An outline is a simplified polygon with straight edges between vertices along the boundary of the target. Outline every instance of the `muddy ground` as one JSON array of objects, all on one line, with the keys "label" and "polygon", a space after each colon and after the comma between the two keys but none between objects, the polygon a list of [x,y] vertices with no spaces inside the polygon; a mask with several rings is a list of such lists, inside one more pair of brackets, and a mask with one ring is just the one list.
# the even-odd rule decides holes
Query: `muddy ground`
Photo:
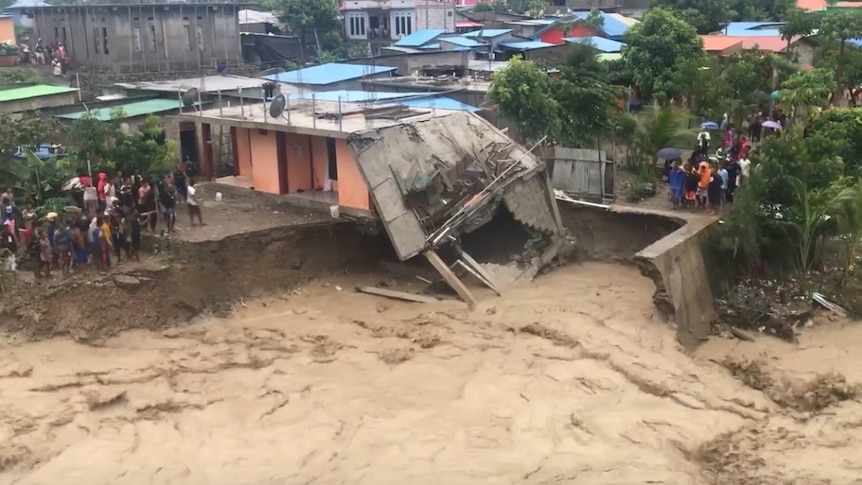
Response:
[{"label": "muddy ground", "polygon": [[862,350],[862,325],[842,320],[815,325],[792,343],[756,335],[753,342],[714,338],[694,354],[684,351],[652,302],[655,285],[628,262],[637,250],[662,236],[667,229],[583,214],[564,215],[571,227],[581,228],[585,259],[611,258],[615,263],[588,262],[568,265],[496,297],[485,291],[474,311],[453,300],[430,304],[406,303],[355,292],[357,286],[384,284],[394,289],[421,292],[420,268],[395,263],[383,236],[368,236],[351,224],[312,223],[209,241],[172,243],[170,251],[125,274],[28,287],[4,297],[7,338],[0,341],[0,484],[37,485],[64,482],[113,485],[147,483],[221,485],[305,483],[389,484],[400,483],[637,485],[644,483],[725,485],[860,484],[862,475],[856,456],[862,444],[862,409],[857,396],[862,377],[856,357]]}]

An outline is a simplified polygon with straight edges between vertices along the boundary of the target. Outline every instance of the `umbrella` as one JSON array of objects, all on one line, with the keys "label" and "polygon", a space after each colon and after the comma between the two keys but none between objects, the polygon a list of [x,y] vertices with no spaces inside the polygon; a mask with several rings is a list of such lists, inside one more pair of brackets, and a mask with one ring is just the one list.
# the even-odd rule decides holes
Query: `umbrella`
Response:
[{"label": "umbrella", "polygon": [[719,126],[716,122],[710,121],[706,121],[700,124],[701,129],[702,128],[710,130],[716,130],[720,127]]},{"label": "umbrella", "polygon": [[770,120],[769,120],[762,123],[762,127],[772,129],[778,129],[778,130],[782,129],[782,127],[780,123],[776,121]]},{"label": "umbrella", "polygon": [[657,152],[657,156],[665,160],[670,160],[677,159],[681,158],[681,151],[677,148],[671,147],[667,147],[662,149]]}]

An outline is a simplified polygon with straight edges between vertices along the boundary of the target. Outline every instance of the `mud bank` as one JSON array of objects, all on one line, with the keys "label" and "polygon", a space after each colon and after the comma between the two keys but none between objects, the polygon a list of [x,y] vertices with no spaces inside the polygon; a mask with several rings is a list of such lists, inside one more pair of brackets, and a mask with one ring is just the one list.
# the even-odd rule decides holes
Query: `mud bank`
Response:
[{"label": "mud bank", "polygon": [[568,230],[575,236],[582,258],[605,261],[636,262],[644,275],[655,281],[656,289],[653,300],[657,308],[676,325],[680,342],[690,349],[710,336],[710,324],[714,316],[714,300],[703,255],[704,231],[715,220],[685,213],[671,217],[668,213],[614,205],[609,211],[560,201],[561,215]]},{"label": "mud bank", "polygon": [[262,230],[224,238],[197,242],[176,242],[160,257],[153,258],[141,269],[100,276],[90,273],[65,280],[61,278],[41,284],[23,281],[3,297],[0,330],[17,333],[32,339],[42,339],[68,334],[78,341],[92,341],[134,328],[157,329],[182,324],[205,312],[215,315],[227,315],[241,299],[289,290],[312,279],[362,268],[390,255],[391,247],[383,237],[361,234],[353,224],[327,222]]}]

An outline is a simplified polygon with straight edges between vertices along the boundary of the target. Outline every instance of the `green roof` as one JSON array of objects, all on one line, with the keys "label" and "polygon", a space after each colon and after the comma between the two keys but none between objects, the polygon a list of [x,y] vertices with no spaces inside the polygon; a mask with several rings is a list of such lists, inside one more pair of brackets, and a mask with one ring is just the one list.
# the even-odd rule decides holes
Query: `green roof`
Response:
[{"label": "green roof", "polygon": [[8,102],[21,100],[38,97],[76,92],[77,89],[64,86],[50,85],[36,85],[30,86],[0,90],[0,102]]},{"label": "green roof", "polygon": [[[180,106],[179,100],[175,99],[148,99],[150,100],[139,101],[102,108],[93,109],[89,112],[92,117],[101,121],[110,121],[114,119],[112,115],[118,110],[122,110],[124,115],[120,119],[126,119],[160,113],[173,110],[179,110]],[[77,112],[55,115],[56,118],[71,120],[76,120],[86,117],[87,110]]]}]

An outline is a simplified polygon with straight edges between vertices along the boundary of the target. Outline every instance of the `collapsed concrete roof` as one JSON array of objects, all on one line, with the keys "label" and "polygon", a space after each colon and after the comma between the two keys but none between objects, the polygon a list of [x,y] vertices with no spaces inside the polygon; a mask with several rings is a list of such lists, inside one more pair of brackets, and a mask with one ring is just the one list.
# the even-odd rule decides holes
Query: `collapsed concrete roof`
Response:
[{"label": "collapsed concrete roof", "polygon": [[472,113],[456,112],[448,115],[408,122],[391,126],[354,132],[347,139],[371,193],[375,208],[400,258],[405,260],[455,240],[460,233],[469,232],[489,221],[500,204],[504,204],[516,220],[525,226],[534,234],[561,235],[564,231],[544,163],[484,119]]}]

